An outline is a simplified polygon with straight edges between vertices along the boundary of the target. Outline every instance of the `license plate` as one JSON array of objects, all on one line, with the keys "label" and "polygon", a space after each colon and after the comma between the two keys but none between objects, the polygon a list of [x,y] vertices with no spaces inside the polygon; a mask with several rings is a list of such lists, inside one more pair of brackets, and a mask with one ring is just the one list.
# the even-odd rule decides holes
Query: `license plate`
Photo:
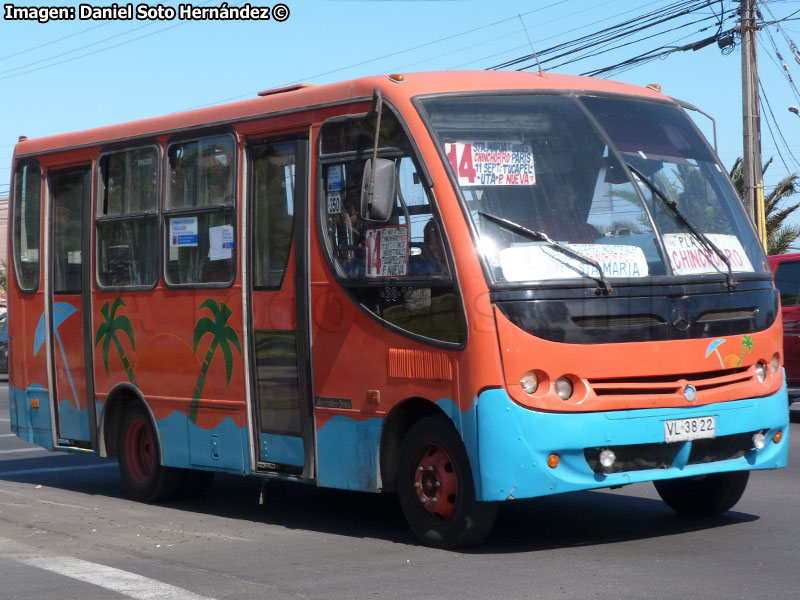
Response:
[{"label": "license plate", "polygon": [[676,442],[715,437],[715,416],[699,417],[664,421],[665,442]]}]

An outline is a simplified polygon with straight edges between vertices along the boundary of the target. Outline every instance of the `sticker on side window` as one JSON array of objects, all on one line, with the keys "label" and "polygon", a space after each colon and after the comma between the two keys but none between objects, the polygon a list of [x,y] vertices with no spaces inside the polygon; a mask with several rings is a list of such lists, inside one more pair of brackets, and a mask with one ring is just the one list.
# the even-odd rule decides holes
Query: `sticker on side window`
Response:
[{"label": "sticker on side window", "polygon": [[198,218],[194,215],[193,217],[175,218],[170,219],[170,247],[193,247],[198,245]]},{"label": "sticker on side window", "polygon": [[391,277],[406,276],[408,272],[408,228],[404,226],[398,226],[367,230],[365,238],[366,248],[366,277]]},{"label": "sticker on side window", "polygon": [[445,144],[445,152],[461,186],[492,186],[535,185],[534,157],[530,146],[522,142],[492,140],[494,141],[459,141]]}]

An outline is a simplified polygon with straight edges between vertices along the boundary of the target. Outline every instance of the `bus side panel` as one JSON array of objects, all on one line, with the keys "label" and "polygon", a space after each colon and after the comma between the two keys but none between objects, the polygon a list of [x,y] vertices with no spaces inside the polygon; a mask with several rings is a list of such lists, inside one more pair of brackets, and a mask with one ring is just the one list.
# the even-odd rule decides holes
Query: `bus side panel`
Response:
[{"label": "bus side panel", "polygon": [[[505,390],[489,390],[480,395],[477,407],[479,435],[479,450],[482,479],[478,500],[490,501],[533,497],[572,491],[609,487],[653,480],[695,476],[719,472],[786,467],[789,444],[789,432],[785,387],[777,393],[764,397],[700,406],[573,414],[565,413],[544,413],[525,408],[511,400]],[[603,448],[641,444],[640,452],[645,453],[649,448],[660,453],[664,447],[664,420],[712,415],[716,418],[717,439],[742,434],[749,436],[758,431],[764,431],[768,443],[761,451],[751,449],[741,456],[709,462],[688,460],[693,442],[680,442],[668,445],[674,449],[671,466],[606,474],[593,471],[586,458]],[[557,454],[561,460],[555,468],[548,467],[547,461],[549,454]],[[782,440],[775,444],[772,437],[782,431]]]},{"label": "bus side panel", "polygon": [[17,290],[13,273],[9,270],[10,276],[9,313],[12,317],[9,321],[9,394],[12,431],[26,441],[40,445],[48,449],[53,449],[53,436],[49,394],[47,388],[47,368],[45,338],[45,324],[42,292],[22,294]]},{"label": "bus side panel", "polygon": [[[137,387],[153,413],[161,442],[163,465],[183,468],[200,467],[243,473],[249,463],[247,448],[246,410],[243,373],[240,286],[225,289],[167,290],[160,287],[150,292],[96,293],[94,301],[94,317],[95,337],[116,301],[115,319],[125,315],[131,324],[131,337],[120,330],[116,331],[117,342],[104,345],[104,339],[95,340],[94,369],[98,401],[105,404],[112,389],[123,382]],[[224,306],[230,310],[230,316],[215,331],[225,331],[229,347],[224,352],[219,345],[226,341],[214,334],[200,331],[195,344],[195,332],[202,319],[224,319]],[[230,350],[230,364],[225,358]],[[159,305],[164,310],[152,310]]]}]

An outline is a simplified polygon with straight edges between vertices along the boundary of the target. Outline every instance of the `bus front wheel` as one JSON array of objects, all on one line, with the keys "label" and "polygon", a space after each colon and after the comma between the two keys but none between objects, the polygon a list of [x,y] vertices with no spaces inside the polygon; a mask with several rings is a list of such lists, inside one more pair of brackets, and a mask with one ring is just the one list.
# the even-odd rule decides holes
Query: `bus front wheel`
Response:
[{"label": "bus front wheel", "polygon": [[683,515],[699,517],[713,516],[725,512],[733,507],[743,495],[749,479],[749,471],[736,471],[686,478],[654,481],[655,488],[662,499],[670,508]]},{"label": "bus front wheel", "polygon": [[144,408],[139,403],[128,406],[122,420],[119,450],[119,464],[123,483],[129,495],[136,500],[149,503],[172,499],[177,495],[183,481],[184,475],[182,470],[162,466],[160,462],[160,448],[154,425]]},{"label": "bus front wheel", "polygon": [[465,449],[456,431],[446,419],[440,416],[431,416],[421,420],[411,427],[401,445],[397,487],[400,504],[406,519],[413,533],[426,545],[441,548],[461,547],[480,543],[489,533],[493,525],[497,509],[497,504],[476,501],[472,475]]}]

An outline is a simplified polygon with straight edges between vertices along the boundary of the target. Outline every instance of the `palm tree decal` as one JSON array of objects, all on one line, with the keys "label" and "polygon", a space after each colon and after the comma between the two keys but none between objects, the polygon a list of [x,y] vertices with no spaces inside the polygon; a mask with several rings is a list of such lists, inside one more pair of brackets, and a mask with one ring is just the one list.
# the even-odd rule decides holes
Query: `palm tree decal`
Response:
[{"label": "palm tree decal", "polygon": [[738,361],[737,366],[741,365],[746,352],[752,351],[753,347],[753,343],[750,335],[744,335],[741,344],[742,350]]},{"label": "palm tree decal", "polygon": [[95,347],[103,340],[102,355],[105,369],[109,377],[109,348],[113,341],[129,381],[138,386],[133,370],[117,335],[118,330],[126,334],[134,351],[135,347],[133,330],[129,318],[125,315],[116,315],[119,308],[127,306],[121,297],[117,297],[113,301],[108,301],[99,309],[105,321],[99,325],[96,334]]},{"label": "palm tree decal", "polygon": [[194,352],[196,353],[200,340],[207,334],[212,334],[212,340],[205,357],[196,385],[192,399],[189,418],[192,423],[196,421],[199,403],[209,367],[217,348],[221,349],[225,361],[226,375],[226,389],[230,382],[233,368],[233,357],[231,345],[241,354],[241,349],[238,337],[233,328],[226,324],[232,313],[231,309],[224,303],[218,303],[209,297],[200,305],[200,309],[207,309],[212,313],[213,319],[207,316],[202,317],[197,321],[194,331]]}]

